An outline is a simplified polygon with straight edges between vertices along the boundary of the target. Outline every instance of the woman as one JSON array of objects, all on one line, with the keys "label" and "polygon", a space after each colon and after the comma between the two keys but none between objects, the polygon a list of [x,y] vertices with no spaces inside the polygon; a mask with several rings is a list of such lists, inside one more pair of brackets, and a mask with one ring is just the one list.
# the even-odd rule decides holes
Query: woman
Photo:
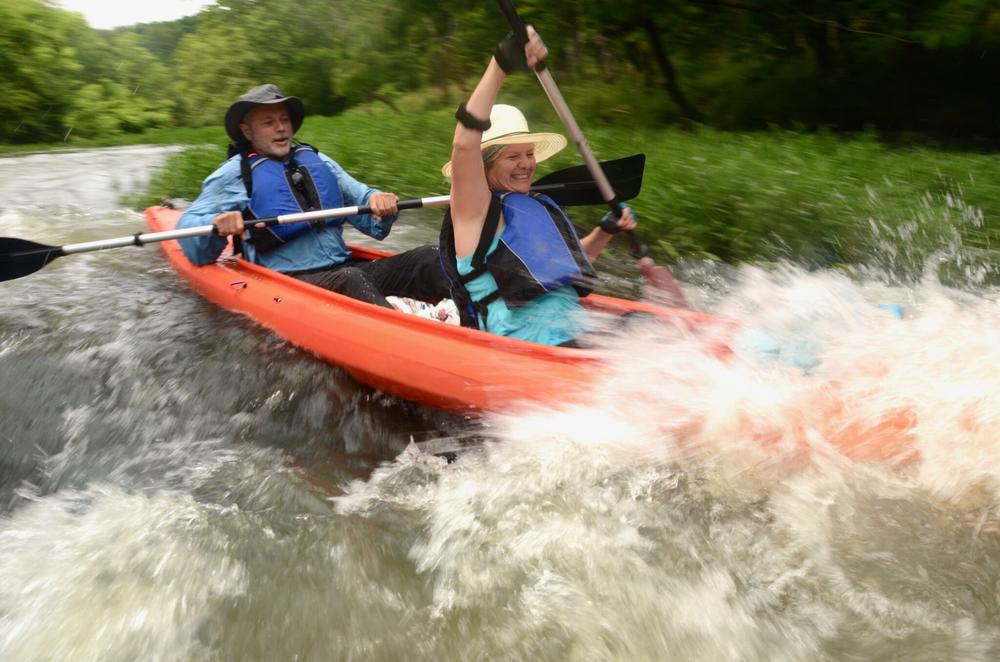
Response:
[{"label": "woman", "polygon": [[636,221],[626,206],[620,219],[607,218],[581,241],[563,211],[547,197],[529,194],[537,164],[564,149],[567,140],[559,134],[530,132],[524,116],[513,106],[493,105],[507,75],[515,69],[532,68],[547,57],[547,50],[535,31],[528,26],[529,41],[521,50],[510,35],[499,45],[484,74],[468,101],[459,107],[451,161],[441,169],[452,180],[451,205],[442,229],[442,260],[453,282],[452,292],[465,323],[493,333],[550,345],[576,346],[576,338],[585,331],[582,307],[578,299],[589,292],[597,278],[592,264],[616,232],[635,229]]}]

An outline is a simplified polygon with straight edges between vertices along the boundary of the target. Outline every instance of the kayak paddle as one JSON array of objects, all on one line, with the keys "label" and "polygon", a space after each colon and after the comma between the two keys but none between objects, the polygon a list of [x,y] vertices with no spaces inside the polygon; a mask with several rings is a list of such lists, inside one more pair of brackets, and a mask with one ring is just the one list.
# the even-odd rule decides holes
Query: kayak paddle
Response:
[{"label": "kayak paddle", "polygon": [[[563,124],[573,139],[600,193],[602,201],[606,203],[615,219],[621,217],[621,201],[595,157],[552,76],[543,61],[536,65],[534,72]],[[631,255],[639,260],[639,264],[646,277],[648,286],[654,293],[654,298],[677,307],[689,307],[686,297],[668,269],[656,265],[648,253],[648,249],[639,242],[630,230],[626,235],[631,247]],[[510,0],[497,0],[499,6],[519,43],[522,47],[528,43],[527,29]]]},{"label": "kayak paddle", "polygon": [[[41,269],[57,258],[73,254],[129,246],[136,246],[168,240],[216,234],[213,224],[184,229],[154,233],[142,233],[118,238],[58,246],[51,246],[16,238],[0,237],[0,282],[27,276]],[[536,182],[532,189],[546,194],[561,206],[576,206],[601,203],[596,182],[590,178],[584,166],[575,166],[549,174]],[[604,163],[615,182],[630,198],[638,194],[641,183],[645,158],[642,153]],[[295,213],[269,218],[254,220],[255,224],[269,225],[352,216],[370,213],[370,206],[363,205],[342,208]],[[396,206],[401,210],[447,205],[451,197],[444,195],[401,201]]]},{"label": "kayak paddle", "polygon": [[[0,237],[0,282],[23,277],[41,269],[49,263],[60,257],[73,254],[129,246],[142,246],[146,244],[175,239],[218,234],[215,225],[205,225],[182,229],[150,233],[137,233],[130,236],[58,246],[50,246],[21,239]],[[288,214],[262,219],[254,219],[247,224],[268,226],[288,223],[346,217],[370,213],[370,205],[355,206]],[[451,197],[444,195],[411,200],[399,201],[397,207],[401,210],[447,205]]]},{"label": "kayak paddle", "polygon": [[[549,174],[534,182],[531,188],[533,192],[545,193],[561,206],[604,205],[605,200],[597,183],[590,175],[586,164],[563,169]],[[611,182],[619,201],[629,200],[637,196],[641,189],[646,154],[639,153],[634,155],[600,163],[601,170]]]}]

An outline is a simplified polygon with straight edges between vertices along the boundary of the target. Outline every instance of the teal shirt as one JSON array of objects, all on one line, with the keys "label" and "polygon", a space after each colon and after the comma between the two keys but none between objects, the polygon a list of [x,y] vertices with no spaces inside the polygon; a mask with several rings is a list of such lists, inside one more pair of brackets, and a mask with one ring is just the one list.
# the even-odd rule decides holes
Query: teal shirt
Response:
[{"label": "teal shirt", "polygon": [[[483,319],[479,318],[480,328],[491,333],[547,345],[558,345],[573,339],[585,332],[584,310],[579,301],[579,296],[573,286],[565,286],[541,296],[523,305],[512,309],[500,298],[488,304],[486,320],[487,324],[483,327]],[[466,284],[466,288],[473,300],[479,300],[498,289],[493,275],[487,272]],[[457,270],[463,276],[472,272],[472,256],[456,258]],[[486,254],[491,254],[496,250],[500,238],[498,234]]]}]

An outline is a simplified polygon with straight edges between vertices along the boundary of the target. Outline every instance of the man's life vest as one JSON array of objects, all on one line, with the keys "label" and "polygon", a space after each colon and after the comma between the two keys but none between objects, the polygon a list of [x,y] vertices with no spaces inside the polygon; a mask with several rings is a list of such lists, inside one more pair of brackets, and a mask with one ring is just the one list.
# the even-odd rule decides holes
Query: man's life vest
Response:
[{"label": "man's life vest", "polygon": [[[482,232],[471,262],[473,269],[469,274],[460,275],[457,270],[455,244],[450,209],[445,215],[440,236],[440,252],[442,265],[452,285],[452,296],[461,314],[463,325],[479,329],[478,318],[485,318],[488,304],[500,297],[512,309],[569,284],[582,296],[589,294],[597,282],[597,273],[587,257],[572,223],[558,205],[548,197],[540,194],[498,193],[492,196]],[[499,285],[497,290],[478,300],[473,300],[464,285],[488,271]],[[487,254],[496,236],[502,209],[505,225],[496,249]]]},{"label": "man's life vest", "polygon": [[[329,167],[319,157],[316,149],[304,143],[294,147],[287,163],[253,153],[244,153],[241,157],[241,173],[250,201],[243,213],[245,221],[307,211],[343,207],[343,200],[339,184]],[[344,222],[341,217],[327,220],[309,221],[275,225],[265,228],[253,228],[248,222],[249,240],[259,252],[267,252],[317,227]]]}]

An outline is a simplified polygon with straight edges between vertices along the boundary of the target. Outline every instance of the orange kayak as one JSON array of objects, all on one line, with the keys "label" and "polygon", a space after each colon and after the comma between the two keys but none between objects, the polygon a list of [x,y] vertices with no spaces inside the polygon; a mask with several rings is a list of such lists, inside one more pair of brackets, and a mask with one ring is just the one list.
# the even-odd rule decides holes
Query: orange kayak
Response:
[{"label": "orange kayak", "polygon": [[[364,303],[225,254],[217,263],[198,267],[189,262],[175,239],[160,243],[171,265],[204,297],[223,308],[244,313],[294,344],[349,372],[356,380],[392,395],[428,406],[464,414],[510,411],[522,403],[584,402],[589,389],[601,375],[601,351],[546,346],[451,325]],[[649,313],[688,329],[720,322],[713,316],[594,294],[582,299],[587,308],[612,314]],[[155,232],[173,230],[181,214],[178,210],[153,206],[145,211],[149,227]],[[356,257],[375,260],[390,253],[365,247],[350,246]]]}]

